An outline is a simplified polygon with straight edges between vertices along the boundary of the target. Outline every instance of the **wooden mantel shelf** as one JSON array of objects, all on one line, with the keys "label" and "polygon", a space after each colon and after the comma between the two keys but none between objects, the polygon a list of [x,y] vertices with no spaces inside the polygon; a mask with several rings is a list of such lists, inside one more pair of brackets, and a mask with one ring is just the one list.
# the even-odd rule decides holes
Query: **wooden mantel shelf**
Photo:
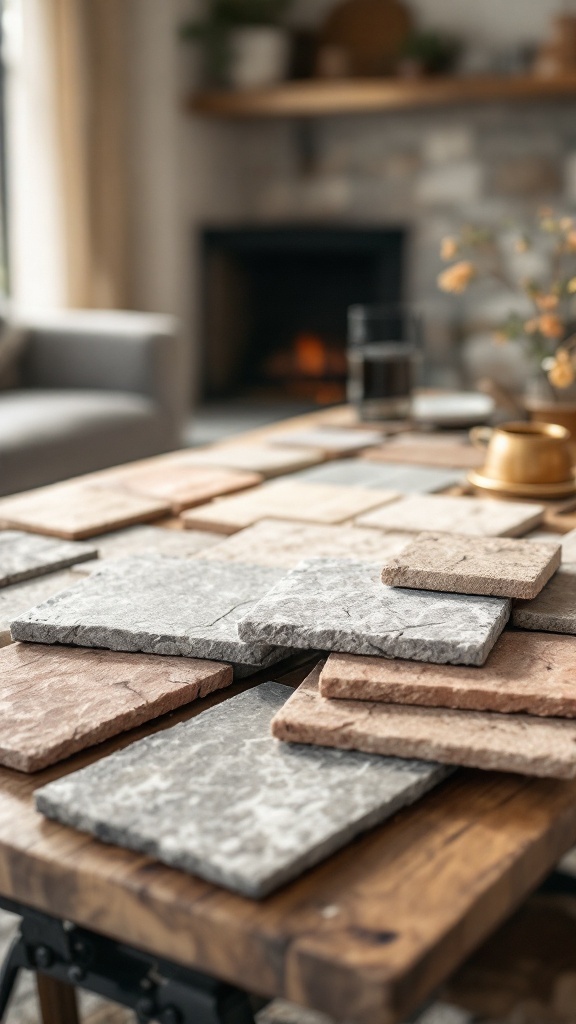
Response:
[{"label": "wooden mantel shelf", "polygon": [[530,75],[505,77],[448,77],[411,80],[397,79],[309,80],[289,82],[273,87],[242,92],[222,91],[206,91],[190,98],[187,106],[191,112],[206,116],[226,118],[309,117],[405,109],[465,103],[500,101],[505,102],[570,98],[576,99],[576,73],[550,78],[542,78]]}]

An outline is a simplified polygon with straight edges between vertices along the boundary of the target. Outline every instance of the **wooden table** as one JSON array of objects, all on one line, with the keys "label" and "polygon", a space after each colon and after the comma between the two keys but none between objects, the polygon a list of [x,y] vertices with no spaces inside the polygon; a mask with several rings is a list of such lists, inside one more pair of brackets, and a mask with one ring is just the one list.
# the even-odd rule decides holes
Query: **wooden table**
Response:
[{"label": "wooden table", "polygon": [[[0,768],[0,895],[230,982],[265,998],[278,996],[359,1024],[399,1021],[425,1001],[479,943],[501,924],[552,869],[576,840],[576,783],[462,770],[422,800],[259,904],[136,854],[100,843],[83,834],[47,821],[34,811],[32,793],[38,786],[89,763],[139,737],[186,719],[270,676],[269,671],[33,777]],[[308,660],[280,679],[296,685],[311,667]],[[44,1005],[59,1007],[53,1018],[64,1022],[66,1006],[49,991]]]}]

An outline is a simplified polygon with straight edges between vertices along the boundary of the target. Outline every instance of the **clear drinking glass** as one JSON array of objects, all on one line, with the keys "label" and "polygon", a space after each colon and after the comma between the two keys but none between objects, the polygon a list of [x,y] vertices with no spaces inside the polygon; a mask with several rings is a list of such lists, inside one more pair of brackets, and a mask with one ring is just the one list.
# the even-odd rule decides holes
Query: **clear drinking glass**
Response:
[{"label": "clear drinking glass", "polygon": [[421,349],[421,318],[415,310],[402,307],[358,306],[350,307],[348,315],[348,401],[357,408],[361,420],[385,420],[409,418]]}]

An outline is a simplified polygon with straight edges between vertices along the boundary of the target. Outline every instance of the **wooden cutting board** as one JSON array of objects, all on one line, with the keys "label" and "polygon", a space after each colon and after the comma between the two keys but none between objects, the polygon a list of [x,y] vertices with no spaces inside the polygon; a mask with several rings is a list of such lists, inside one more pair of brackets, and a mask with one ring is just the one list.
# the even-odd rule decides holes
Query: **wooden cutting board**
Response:
[{"label": "wooden cutting board", "polygon": [[321,35],[321,45],[339,48],[346,53],[351,75],[358,76],[375,76],[392,73],[403,45],[412,28],[411,16],[400,0],[345,0],[330,13]]}]

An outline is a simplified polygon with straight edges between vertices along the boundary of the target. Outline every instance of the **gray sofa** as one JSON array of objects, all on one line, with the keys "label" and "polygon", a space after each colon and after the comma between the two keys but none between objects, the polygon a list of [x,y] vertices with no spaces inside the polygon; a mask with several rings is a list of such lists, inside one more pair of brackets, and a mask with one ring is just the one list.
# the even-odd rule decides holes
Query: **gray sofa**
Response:
[{"label": "gray sofa", "polygon": [[4,495],[173,449],[180,445],[186,408],[187,370],[175,319],[163,315],[100,311],[66,311],[18,318],[24,326],[25,337],[19,357],[17,388],[0,391],[0,494]]}]

